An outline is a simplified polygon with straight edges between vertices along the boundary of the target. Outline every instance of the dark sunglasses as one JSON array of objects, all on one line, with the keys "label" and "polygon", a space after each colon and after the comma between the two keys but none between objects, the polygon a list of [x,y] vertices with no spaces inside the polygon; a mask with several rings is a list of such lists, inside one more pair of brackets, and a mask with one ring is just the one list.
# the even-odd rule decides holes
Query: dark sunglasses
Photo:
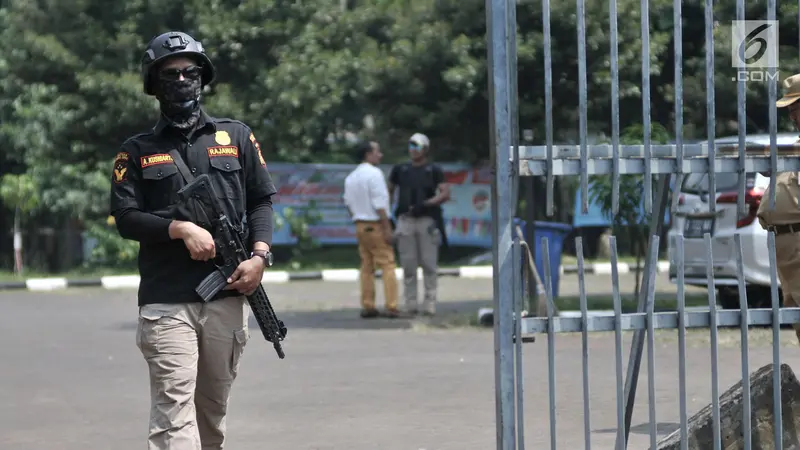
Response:
[{"label": "dark sunglasses", "polygon": [[199,79],[202,75],[202,68],[199,66],[190,66],[182,69],[176,68],[172,68],[162,69],[159,73],[160,77],[165,80],[173,81],[179,79],[182,74],[185,79],[194,80]]}]

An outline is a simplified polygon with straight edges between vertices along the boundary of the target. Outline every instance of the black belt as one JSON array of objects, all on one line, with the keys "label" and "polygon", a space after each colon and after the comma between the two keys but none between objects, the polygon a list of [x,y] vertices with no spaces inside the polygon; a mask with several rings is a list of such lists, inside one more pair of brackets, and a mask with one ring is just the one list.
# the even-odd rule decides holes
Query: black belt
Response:
[{"label": "black belt", "polygon": [[775,233],[775,235],[787,234],[796,233],[800,232],[800,223],[793,223],[795,224],[790,224],[772,225],[767,227],[767,231],[771,231]]}]

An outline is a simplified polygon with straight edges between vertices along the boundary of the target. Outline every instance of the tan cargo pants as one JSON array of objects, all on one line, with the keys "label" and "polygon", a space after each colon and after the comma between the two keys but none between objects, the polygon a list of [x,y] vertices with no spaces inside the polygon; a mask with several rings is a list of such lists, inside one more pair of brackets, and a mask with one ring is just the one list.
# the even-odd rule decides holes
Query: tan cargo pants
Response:
[{"label": "tan cargo pants", "polygon": [[395,261],[394,248],[386,242],[379,222],[356,221],[355,226],[359,253],[361,260],[360,275],[361,305],[364,310],[376,310],[375,273],[376,266],[382,270],[382,279],[384,288],[385,306],[387,310],[396,310],[398,301],[398,286],[395,271],[396,265]]},{"label": "tan cargo pants", "polygon": [[[775,236],[776,258],[777,272],[781,285],[783,300],[783,307],[797,307],[800,300],[800,234],[794,233],[788,233]],[[800,343],[800,324],[795,323],[793,325]]]},{"label": "tan cargo pants", "polygon": [[404,295],[406,306],[409,311],[416,311],[418,303],[417,298],[417,267],[422,266],[424,290],[423,311],[430,313],[435,313],[438,279],[438,255],[441,242],[441,235],[433,219],[429,217],[412,217],[403,215],[398,218],[395,231],[399,259],[404,272]]},{"label": "tan cargo pants", "polygon": [[249,337],[247,322],[249,310],[245,297],[232,297],[205,303],[175,304],[153,304],[140,307],[136,338],[136,342],[149,367],[151,398],[148,450],[222,450],[225,440],[227,407],[233,382],[237,375],[240,360]]}]

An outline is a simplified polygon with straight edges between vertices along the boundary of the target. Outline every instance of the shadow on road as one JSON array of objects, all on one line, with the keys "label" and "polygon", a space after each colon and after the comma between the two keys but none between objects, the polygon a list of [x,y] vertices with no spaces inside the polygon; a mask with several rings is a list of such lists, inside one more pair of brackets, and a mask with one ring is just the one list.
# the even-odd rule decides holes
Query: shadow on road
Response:
[{"label": "shadow on road", "polygon": [[[454,301],[440,302],[437,306],[437,314],[433,317],[426,317],[422,316],[394,318],[380,317],[368,319],[362,319],[359,315],[360,311],[358,307],[311,311],[281,311],[277,314],[285,323],[289,329],[326,329],[379,330],[384,329],[391,330],[412,328],[416,324],[421,324],[435,328],[443,328],[473,324],[477,323],[477,313],[480,308],[491,306],[492,300],[482,300],[480,301]],[[257,327],[255,320],[251,315],[250,322],[251,327]]]},{"label": "shadow on road", "polygon": [[[680,428],[680,424],[672,422],[658,422],[656,426],[657,435],[668,435]],[[650,423],[642,423],[642,424],[630,426],[630,432],[635,434],[648,435],[650,434]],[[593,431],[596,433],[601,433],[606,434],[617,433],[617,428],[609,428],[605,429],[599,429]]]},{"label": "shadow on road", "polygon": [[[360,311],[359,307],[312,310],[289,310],[277,311],[278,317],[283,320],[289,330],[306,329],[375,330],[386,330],[409,329],[417,325],[421,325],[433,328],[449,328],[473,324],[477,324],[477,313],[480,308],[491,307],[492,300],[482,301],[452,301],[440,302],[437,306],[437,314],[433,317],[404,317],[391,319],[386,317],[363,319],[359,316]],[[137,325],[136,319],[124,322],[117,328],[121,330],[128,330],[135,329]],[[258,330],[258,325],[251,313],[249,320],[250,330]]]}]

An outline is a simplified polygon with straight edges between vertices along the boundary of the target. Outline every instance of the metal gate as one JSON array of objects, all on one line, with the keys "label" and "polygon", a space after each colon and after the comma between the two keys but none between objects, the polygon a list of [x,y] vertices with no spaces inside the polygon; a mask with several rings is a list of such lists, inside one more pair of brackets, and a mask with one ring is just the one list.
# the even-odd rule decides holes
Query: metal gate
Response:
[{"label": "metal gate", "polygon": [[[543,385],[547,385],[550,448],[574,448],[578,433],[557,434],[557,417],[583,416],[582,445],[590,449],[594,437],[590,411],[594,405],[615,417],[614,449],[628,448],[641,361],[647,347],[647,413],[639,412],[637,420],[646,424],[651,450],[658,447],[656,390],[661,379],[678,377],[679,417],[676,433],[680,433],[680,448],[689,449],[689,418],[701,405],[691,405],[687,395],[687,329],[707,329],[711,373],[691,374],[710,378],[713,443],[706,448],[721,449],[732,431],[721,424],[720,383],[718,327],[740,327],[742,365],[734,370],[742,376],[742,448],[750,449],[753,442],[748,341],[753,326],[772,326],[772,368],[781,366],[780,325],[800,322],[800,308],[780,308],[775,258],[775,235],[768,233],[771,274],[771,308],[748,309],[744,277],[742,236],[734,236],[740,309],[717,310],[711,235],[704,233],[707,258],[708,310],[688,310],[684,303],[684,236],[676,238],[677,311],[654,312],[654,288],[659,241],[664,225],[664,210],[670,207],[670,181],[673,176],[680,187],[685,174],[707,173],[711,193],[715,192],[715,173],[738,173],[738,211],[745,212],[745,173],[799,171],[800,158],[778,154],[776,97],[776,59],[769,64],[769,151],[745,142],[745,78],[738,77],[739,142],[733,145],[715,145],[714,54],[706,53],[707,144],[683,144],[682,21],[681,0],[674,0],[675,69],[675,145],[650,144],[649,32],[648,13],[642,13],[642,33],[644,145],[619,145],[619,121],[616,0],[609,0],[612,90],[612,145],[587,145],[587,99],[585,26],[585,0],[577,0],[580,145],[568,146],[554,144],[552,110],[552,100],[550,0],[542,0],[544,45],[546,130],[545,145],[520,147],[517,113],[516,0],[486,0],[493,166],[495,173],[492,195],[495,312],[494,317],[497,449],[525,449],[525,441],[540,440],[533,448],[545,448],[541,434],[525,436],[524,402]],[[587,208],[589,174],[610,174],[614,179],[613,202],[615,214],[619,204],[618,178],[622,174],[642,174],[645,178],[645,209],[652,214],[650,243],[636,313],[622,314],[615,237],[611,239],[614,314],[600,317],[588,315],[582,256],[579,252],[580,317],[556,317],[550,280],[554,270],[549,264],[549,243],[542,238],[546,317],[522,317],[521,260],[525,244],[514,231],[513,222],[520,176],[546,176],[547,216],[553,215],[554,177],[579,175],[583,211]],[[590,378],[595,367],[589,365],[591,333],[613,332],[614,360],[604,364],[615,373],[615,400],[605,404],[591,403]],[[575,372],[556,377],[556,360],[580,360],[582,408],[569,404],[558,414],[557,384],[562,379],[579,377]],[[523,351],[530,346],[547,346],[547,378],[526,394],[523,390]],[[656,347],[654,333],[658,329],[674,330],[677,335],[677,373],[655,373]],[[782,424],[781,371],[773,370],[772,424]],[[581,332],[581,351],[556,353],[556,345],[561,333]],[[705,48],[714,48],[713,0],[705,0]],[[625,372],[623,368],[623,331],[634,331]],[[771,433],[777,448],[783,448],[782,426],[776,425]],[[776,20],[776,1],[768,0],[767,20]],[[744,0],[736,0],[738,20],[744,20]],[[771,177],[769,203],[775,207],[775,178]],[[523,347],[523,341],[538,334],[547,336]],[[708,207],[712,215],[718,211],[713,193]],[[648,12],[648,0],[641,0],[642,12]],[[544,411],[543,395],[534,407]],[[546,361],[527,361],[528,368]],[[757,147],[761,155],[746,151]]]}]

